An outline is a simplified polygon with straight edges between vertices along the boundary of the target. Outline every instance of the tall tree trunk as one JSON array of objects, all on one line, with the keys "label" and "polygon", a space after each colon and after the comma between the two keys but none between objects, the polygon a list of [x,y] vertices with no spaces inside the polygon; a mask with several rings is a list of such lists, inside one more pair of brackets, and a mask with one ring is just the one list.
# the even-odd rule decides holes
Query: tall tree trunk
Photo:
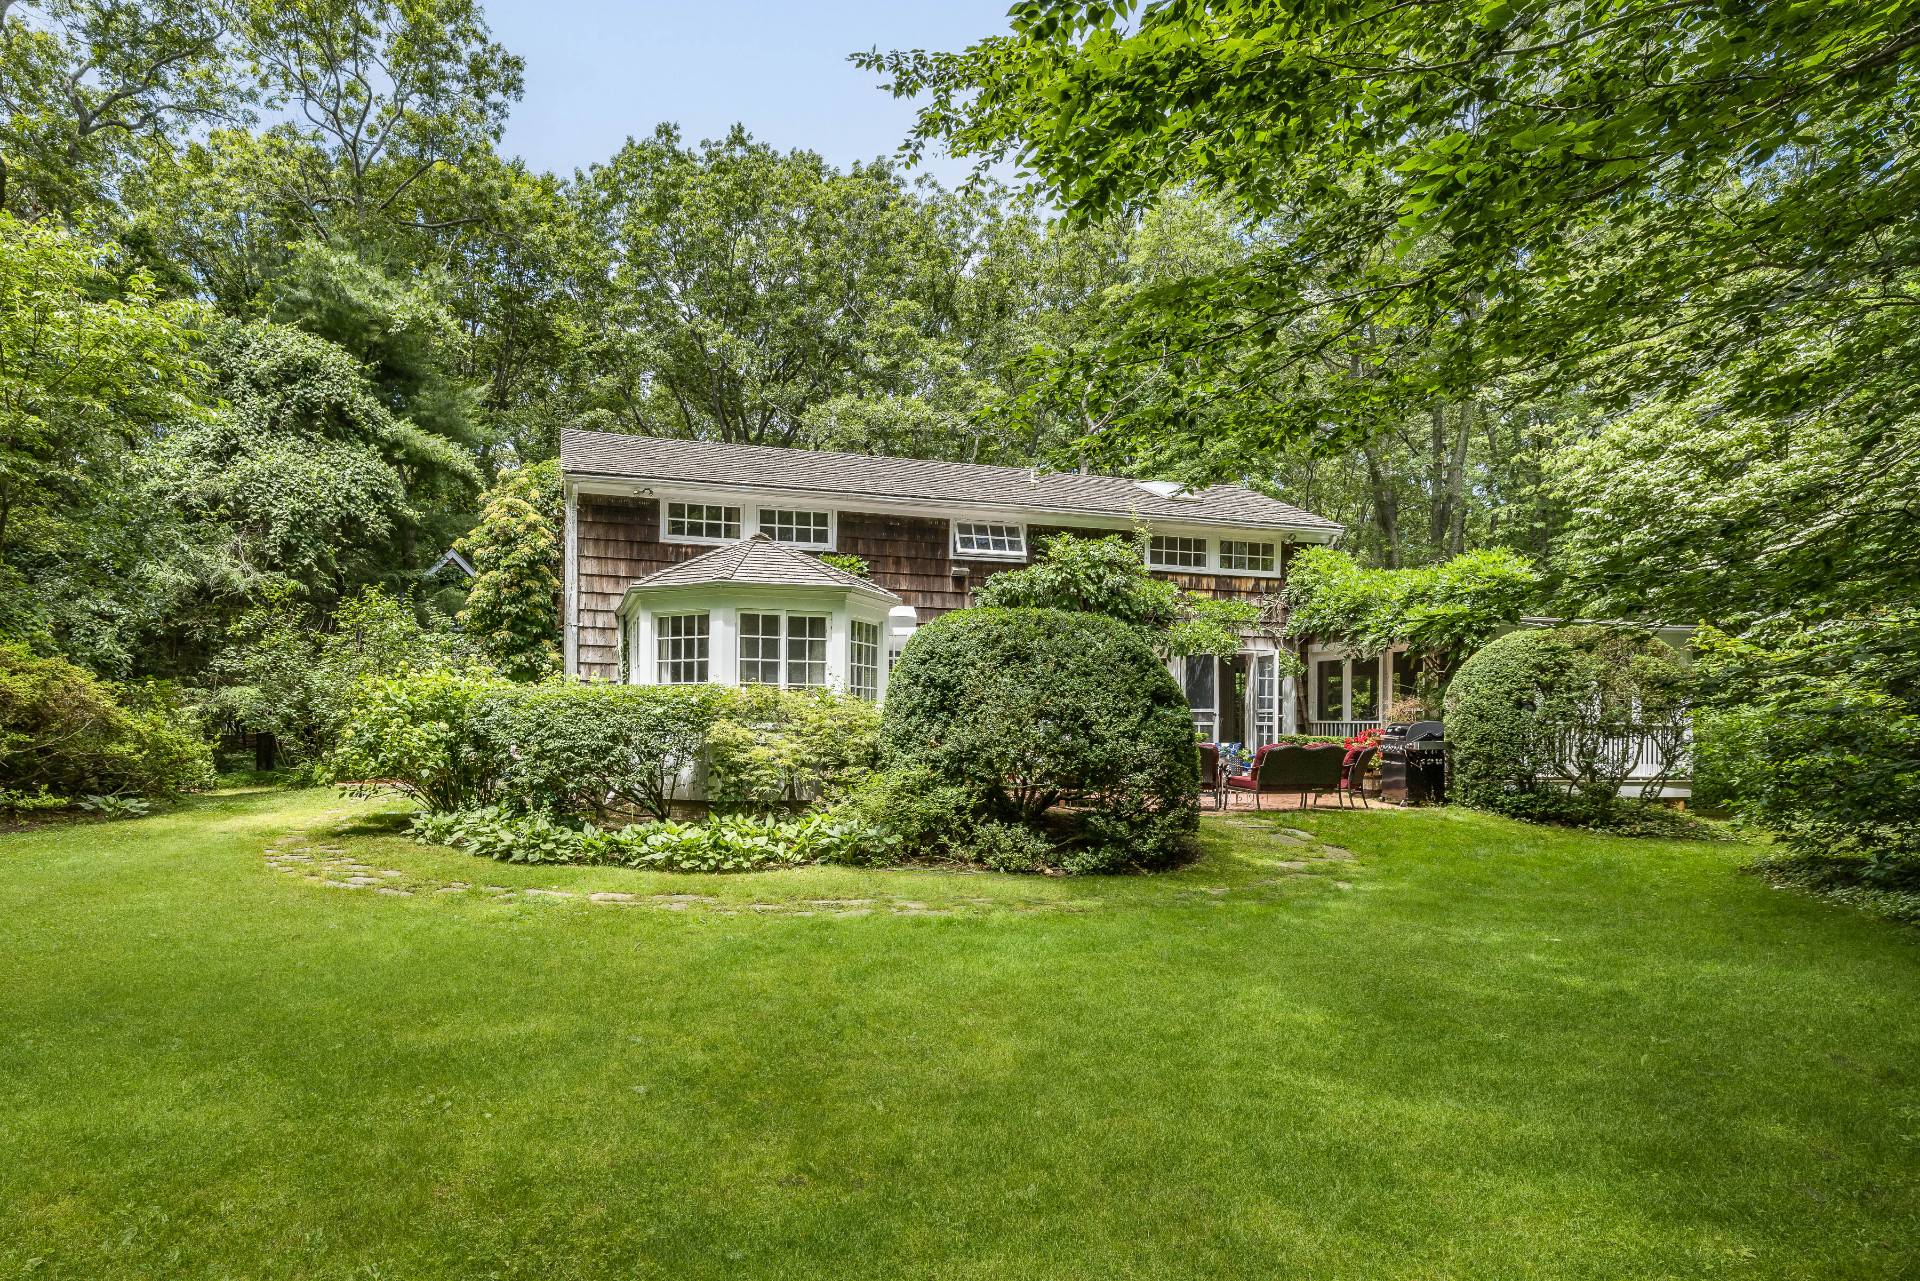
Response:
[{"label": "tall tree trunk", "polygon": [[1443,547],[1451,519],[1448,479],[1446,465],[1448,456],[1445,405],[1437,400],[1429,409],[1428,488],[1429,500],[1428,523],[1428,542],[1436,550]]},{"label": "tall tree trunk", "polygon": [[1449,556],[1458,556],[1465,551],[1466,523],[1466,506],[1464,492],[1469,436],[1475,417],[1479,411],[1477,399],[1469,398],[1460,405],[1448,463],[1447,484],[1447,507],[1448,519],[1446,547]]},{"label": "tall tree trunk", "polygon": [[1372,501],[1374,522],[1382,537],[1384,546],[1383,561],[1387,568],[1399,568],[1400,560],[1397,497],[1393,489],[1391,475],[1374,448],[1370,445],[1363,448],[1362,453],[1366,464]]}]

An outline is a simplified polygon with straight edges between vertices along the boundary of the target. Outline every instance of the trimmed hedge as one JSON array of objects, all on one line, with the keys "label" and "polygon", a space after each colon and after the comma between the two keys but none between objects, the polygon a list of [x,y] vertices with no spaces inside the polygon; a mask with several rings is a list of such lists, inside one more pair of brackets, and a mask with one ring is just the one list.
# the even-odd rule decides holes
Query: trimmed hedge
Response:
[{"label": "trimmed hedge", "polygon": [[[1458,803],[1522,818],[1603,823],[1612,819],[1622,775],[1582,749],[1643,722],[1670,721],[1684,712],[1683,693],[1688,675],[1667,646],[1649,635],[1622,628],[1577,626],[1515,631],[1488,644],[1461,665],[1445,693],[1445,719],[1452,769],[1451,795]],[[1548,781],[1563,777],[1571,780],[1565,785]]]},{"label": "trimmed hedge", "polygon": [[555,680],[529,685],[510,684],[485,673],[413,672],[362,680],[351,697],[330,769],[335,780],[364,782],[401,791],[435,814],[499,805],[509,812],[603,825],[634,813],[664,820],[683,776],[704,764],[715,808],[770,814],[837,796],[863,779],[874,764],[879,719],[868,703],[837,694],[757,688],[737,690],[714,686],[639,686]]},{"label": "trimmed hedge", "polygon": [[657,819],[667,818],[680,774],[695,765],[728,704],[728,690],[709,686],[642,686],[557,681],[492,689],[480,700],[473,723],[478,745],[493,771],[499,800],[513,810],[605,822],[615,814],[636,811]]},{"label": "trimmed hedge", "polygon": [[[882,761],[889,771],[914,771],[961,795],[973,824],[1010,824],[1046,839],[1042,843],[983,828],[983,861],[1032,863],[1080,873],[1158,867],[1180,859],[1197,824],[1197,764],[1191,715],[1182,691],[1137,629],[1102,615],[1040,609],[967,609],[947,614],[916,633],[892,674],[881,730]],[[958,856],[968,857],[964,834],[953,833],[947,843]]]}]

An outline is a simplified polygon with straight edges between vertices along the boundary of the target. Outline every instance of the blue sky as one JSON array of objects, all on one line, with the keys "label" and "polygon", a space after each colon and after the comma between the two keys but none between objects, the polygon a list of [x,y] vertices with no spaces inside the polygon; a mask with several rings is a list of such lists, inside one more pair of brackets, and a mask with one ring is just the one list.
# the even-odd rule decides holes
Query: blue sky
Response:
[{"label": "blue sky", "polygon": [[[846,54],[871,47],[957,49],[983,36],[1004,31],[1009,0],[832,0],[748,3],[741,0],[621,3],[617,0],[486,0],[486,15],[497,40],[526,60],[526,92],[508,123],[503,150],[523,157],[532,167],[566,174],[611,155],[628,136],[645,136],[663,119],[679,123],[689,141],[720,136],[736,120],[777,148],[811,148],[839,166],[893,152],[911,124],[912,108],[877,89],[878,78],[847,63]],[[931,155],[925,169],[949,184],[965,174],[967,165]]]}]

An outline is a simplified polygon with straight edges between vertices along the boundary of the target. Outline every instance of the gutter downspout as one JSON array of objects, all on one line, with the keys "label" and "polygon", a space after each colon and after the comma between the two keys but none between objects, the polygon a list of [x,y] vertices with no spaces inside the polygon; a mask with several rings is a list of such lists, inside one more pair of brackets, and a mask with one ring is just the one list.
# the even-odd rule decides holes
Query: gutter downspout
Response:
[{"label": "gutter downspout", "polygon": [[564,675],[577,678],[579,672],[578,645],[578,516],[577,493],[570,480],[564,487],[564,513],[563,614],[562,623],[563,637]]}]

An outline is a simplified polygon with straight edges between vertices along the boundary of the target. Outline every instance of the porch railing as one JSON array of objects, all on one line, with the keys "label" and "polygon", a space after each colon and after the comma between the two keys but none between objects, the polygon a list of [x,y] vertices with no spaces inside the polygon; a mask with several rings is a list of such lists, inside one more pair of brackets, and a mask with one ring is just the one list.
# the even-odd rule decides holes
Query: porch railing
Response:
[{"label": "porch railing", "polygon": [[[1625,733],[1605,736],[1596,745],[1596,760],[1612,771],[1626,765],[1625,778],[1631,783],[1665,776],[1677,784],[1690,780],[1691,735],[1676,735],[1670,730],[1637,726]],[[1308,720],[1301,731],[1307,735],[1345,738],[1382,725],[1381,720]],[[1678,758],[1670,763],[1667,758],[1670,753]]]},{"label": "porch railing", "polygon": [[1606,772],[1619,772],[1630,783],[1665,777],[1676,783],[1689,781],[1691,776],[1691,734],[1676,727],[1635,726],[1621,733],[1602,736],[1587,744],[1560,744],[1558,754],[1569,758],[1583,755],[1581,747],[1592,751],[1596,763]]},{"label": "porch railing", "polygon": [[1380,726],[1383,722],[1376,720],[1327,721],[1308,720],[1304,733],[1315,736],[1340,737],[1345,738]]}]

